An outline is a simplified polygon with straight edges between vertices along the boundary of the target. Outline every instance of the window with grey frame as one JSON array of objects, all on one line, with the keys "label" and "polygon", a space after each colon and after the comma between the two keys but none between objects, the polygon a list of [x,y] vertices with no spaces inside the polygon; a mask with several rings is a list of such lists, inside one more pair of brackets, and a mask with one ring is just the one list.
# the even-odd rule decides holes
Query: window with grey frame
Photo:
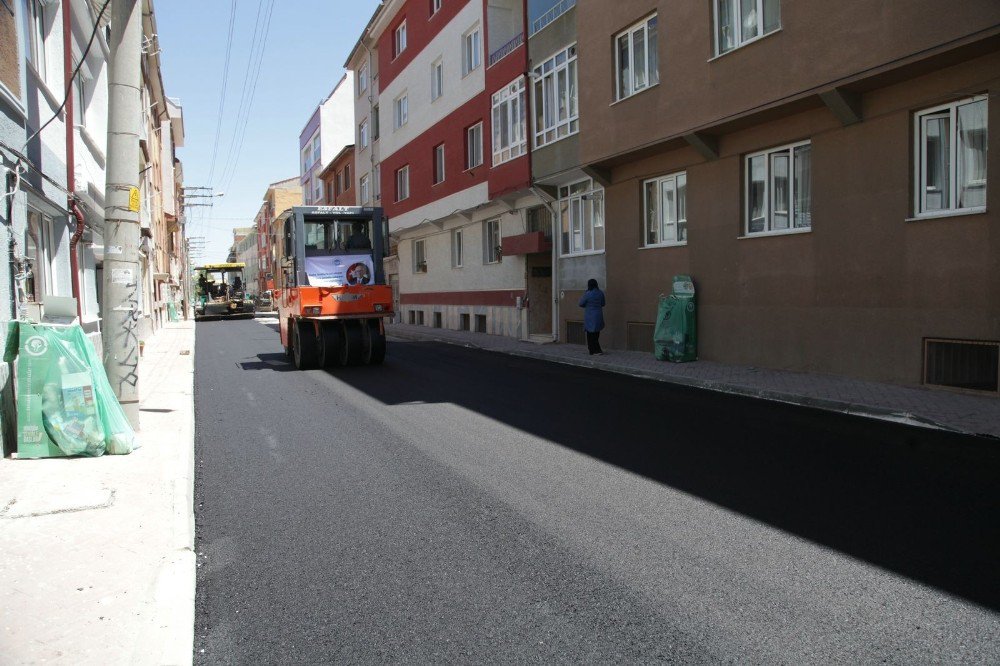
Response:
[{"label": "window with grey frame", "polygon": [[772,32],[780,29],[780,0],[714,0],[715,34],[715,55],[721,55]]},{"label": "window with grey frame", "polygon": [[437,185],[441,183],[445,180],[445,146],[443,143],[435,146],[433,153],[433,184]]},{"label": "window with grey frame", "polygon": [[914,153],[916,162],[915,213],[919,215],[931,215],[949,212],[984,210],[986,202],[988,120],[987,115],[987,96],[981,95],[917,112],[915,119],[916,144]]},{"label": "window with grey frame", "polygon": [[811,142],[805,141],[745,156],[745,224],[744,231],[747,236],[786,233],[811,229]]},{"label": "window with grey frame", "polygon": [[467,170],[482,165],[483,161],[482,130],[483,125],[481,121],[466,129],[466,159],[465,166]]},{"label": "window with grey frame", "polygon": [[483,226],[483,248],[484,252],[483,259],[484,264],[490,264],[499,263],[502,257],[501,236],[501,227],[499,218],[495,218],[484,221]]},{"label": "window with grey frame", "polygon": [[433,102],[443,95],[444,81],[443,60],[439,58],[431,66],[431,101]]},{"label": "window with grey frame", "polygon": [[654,14],[617,35],[615,40],[616,74],[616,96],[619,101],[659,83],[658,36],[658,17]]},{"label": "window with grey frame", "polygon": [[43,81],[48,81],[46,43],[47,30],[46,3],[41,0],[26,0],[27,29],[25,34],[26,38],[26,51],[29,60]]}]

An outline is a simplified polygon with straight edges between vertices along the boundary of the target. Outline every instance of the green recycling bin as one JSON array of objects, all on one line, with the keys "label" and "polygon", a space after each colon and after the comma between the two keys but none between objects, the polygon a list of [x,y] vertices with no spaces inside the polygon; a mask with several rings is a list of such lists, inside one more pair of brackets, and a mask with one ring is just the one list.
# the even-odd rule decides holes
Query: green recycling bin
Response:
[{"label": "green recycling bin", "polygon": [[672,291],[670,295],[660,297],[657,320],[654,332],[654,345],[655,355],[658,360],[674,362],[697,361],[696,311],[695,288],[691,277],[686,275],[678,275],[673,278]]}]

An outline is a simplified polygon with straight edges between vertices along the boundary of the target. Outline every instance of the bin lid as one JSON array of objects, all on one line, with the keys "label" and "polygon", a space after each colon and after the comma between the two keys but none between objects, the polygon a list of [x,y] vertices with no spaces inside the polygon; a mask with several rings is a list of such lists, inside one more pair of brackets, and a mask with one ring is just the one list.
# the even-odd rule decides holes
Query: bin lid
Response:
[{"label": "bin lid", "polygon": [[672,294],[676,296],[695,296],[695,289],[692,278],[687,275],[675,275],[673,281]]}]

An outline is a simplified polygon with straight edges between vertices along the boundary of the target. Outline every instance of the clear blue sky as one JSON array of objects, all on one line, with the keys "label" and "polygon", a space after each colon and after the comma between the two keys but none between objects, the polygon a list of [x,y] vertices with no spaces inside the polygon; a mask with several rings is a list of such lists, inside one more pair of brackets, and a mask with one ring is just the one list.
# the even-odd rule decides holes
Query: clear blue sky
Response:
[{"label": "clear blue sky", "polygon": [[[377,0],[237,0],[228,79],[214,174],[211,170],[218,118],[231,5],[227,0],[160,0],[155,6],[164,83],[168,96],[180,99],[184,112],[185,146],[179,150],[186,186],[211,186],[226,193],[212,208],[189,208],[188,236],[205,236],[207,249],[201,261],[223,261],[232,241],[232,228],[251,225],[269,183],[298,175],[298,135],[321,100],[326,97],[343,74],[343,64],[378,4]],[[262,18],[273,3],[273,10],[250,114],[246,118],[245,138],[237,161],[233,140],[242,98],[250,96],[244,85],[259,10]]]}]

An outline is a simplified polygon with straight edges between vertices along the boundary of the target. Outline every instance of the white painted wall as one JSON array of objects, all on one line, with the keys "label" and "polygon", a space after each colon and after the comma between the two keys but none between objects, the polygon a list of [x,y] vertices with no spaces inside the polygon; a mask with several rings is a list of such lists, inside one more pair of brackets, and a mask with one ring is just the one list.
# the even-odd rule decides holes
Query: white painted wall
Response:
[{"label": "white painted wall", "polygon": [[355,110],[354,77],[345,75],[328,98],[320,105],[320,122],[321,156],[319,170],[328,165],[341,151],[346,146],[354,143],[354,124]]},{"label": "white painted wall", "polygon": [[[439,33],[379,95],[383,130],[380,149],[382,159],[388,157],[467,102],[485,89],[485,71],[486,53],[481,53],[479,68],[462,77],[462,50],[463,34],[476,24],[480,26],[480,49],[484,49],[483,9],[481,2],[469,2]],[[431,64],[441,57],[444,65],[444,95],[431,102]],[[394,100],[406,91],[408,99],[408,123],[393,132]]]}]

